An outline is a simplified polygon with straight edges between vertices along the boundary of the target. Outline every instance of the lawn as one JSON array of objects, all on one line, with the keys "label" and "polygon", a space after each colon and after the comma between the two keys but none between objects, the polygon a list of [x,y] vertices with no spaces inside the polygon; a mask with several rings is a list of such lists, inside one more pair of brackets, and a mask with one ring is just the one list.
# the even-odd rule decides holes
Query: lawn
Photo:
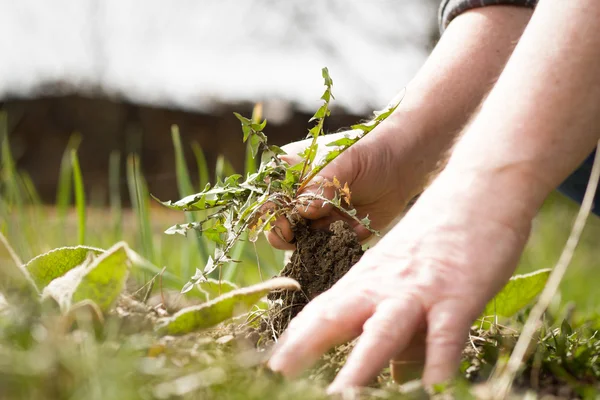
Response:
[{"label": "lawn", "polygon": [[[153,321],[183,306],[200,302],[196,296],[179,294],[180,289],[213,252],[215,244],[204,237],[167,235],[163,232],[173,224],[189,222],[182,213],[165,208],[149,196],[136,157],[130,156],[127,161],[127,175],[132,207],[124,207],[120,192],[111,191],[110,204],[89,205],[82,191],[86,171],[79,171],[75,149],[66,149],[56,205],[40,204],[34,186],[25,173],[16,170],[8,145],[3,140],[0,182],[0,231],[22,263],[58,247],[82,245],[106,249],[123,240],[146,261],[133,267],[124,293],[107,313],[86,310],[86,306],[67,314],[54,310],[33,311],[25,304],[12,304],[0,311],[0,399],[139,399],[200,398],[205,399],[326,398],[324,388],[340,366],[351,345],[342,346],[327,354],[318,365],[297,381],[287,381],[264,368],[264,361],[274,336],[260,328],[267,302],[261,300],[246,314],[213,327],[178,336],[156,334]],[[600,353],[596,330],[599,326],[600,292],[594,289],[600,284],[600,219],[591,216],[567,274],[545,317],[537,347],[516,383],[519,393],[532,388],[535,393],[551,392],[568,398],[573,396],[592,397],[599,386],[600,372],[596,361]],[[578,206],[555,193],[546,202],[535,221],[533,231],[518,270],[523,273],[554,266],[568,237]],[[460,397],[469,395],[474,383],[484,382],[498,360],[504,360],[529,310],[525,309],[515,316],[481,330],[473,330],[470,343],[466,344],[462,373],[471,382],[461,381],[452,390]],[[228,262],[209,277],[246,287],[276,275],[284,265],[284,253],[272,249],[261,236],[255,243],[245,240],[235,245],[231,254],[241,263]],[[423,395],[422,391],[399,386],[390,381],[388,370],[362,394],[366,398],[410,398]],[[178,162],[174,165],[182,196],[200,190],[205,182],[191,182],[181,155],[181,144],[175,130],[172,138]],[[0,254],[1,267],[5,268],[12,259],[4,245]],[[108,177],[112,182],[121,174],[112,167]],[[207,180],[207,168],[197,159],[202,176]],[[218,296],[224,289],[219,285],[210,289]],[[193,218],[200,219],[203,212],[196,212]]]}]

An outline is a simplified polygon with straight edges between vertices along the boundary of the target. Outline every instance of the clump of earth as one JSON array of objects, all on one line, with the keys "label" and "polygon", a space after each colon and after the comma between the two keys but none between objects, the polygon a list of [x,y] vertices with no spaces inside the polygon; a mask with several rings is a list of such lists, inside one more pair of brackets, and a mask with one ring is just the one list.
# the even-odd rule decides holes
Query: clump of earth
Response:
[{"label": "clump of earth", "polygon": [[276,303],[270,313],[270,323],[275,333],[280,334],[286,329],[290,321],[313,299],[330,288],[359,261],[364,252],[353,229],[344,221],[337,221],[330,224],[329,231],[317,230],[310,227],[305,220],[300,220],[292,226],[296,240],[296,249],[292,255],[290,261],[282,270],[279,275],[295,279],[301,285],[301,290],[296,292],[279,292],[270,294],[268,298]]}]

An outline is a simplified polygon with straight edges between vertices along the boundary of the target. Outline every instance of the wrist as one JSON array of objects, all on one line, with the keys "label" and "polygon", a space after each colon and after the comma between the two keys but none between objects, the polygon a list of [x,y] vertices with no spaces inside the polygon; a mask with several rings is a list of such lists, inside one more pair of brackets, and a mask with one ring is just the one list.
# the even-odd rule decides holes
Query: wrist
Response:
[{"label": "wrist", "polygon": [[461,127],[466,121],[466,116],[462,114],[451,114],[439,112],[438,104],[425,104],[423,95],[409,86],[404,99],[395,112],[381,125],[379,130],[371,134],[367,144],[379,149],[379,155],[386,151],[390,162],[389,169],[394,175],[393,185],[402,189],[405,193],[407,200],[422,192],[429,182],[430,178],[439,168],[442,164]]},{"label": "wrist", "polygon": [[444,202],[463,215],[467,214],[493,221],[510,228],[517,233],[528,235],[531,226],[531,222],[547,195],[546,186],[524,168],[518,167],[510,167],[494,169],[467,168],[451,163],[441,173],[423,195],[425,201]]}]

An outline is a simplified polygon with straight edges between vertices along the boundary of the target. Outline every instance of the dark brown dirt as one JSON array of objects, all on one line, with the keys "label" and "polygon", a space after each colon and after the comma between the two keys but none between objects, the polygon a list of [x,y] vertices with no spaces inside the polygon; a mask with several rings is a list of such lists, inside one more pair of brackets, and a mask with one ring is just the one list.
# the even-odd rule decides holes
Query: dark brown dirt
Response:
[{"label": "dark brown dirt", "polygon": [[354,232],[347,223],[338,220],[330,225],[330,231],[313,230],[302,219],[293,228],[295,234],[297,250],[293,254],[290,261],[283,269],[280,275],[295,279],[301,286],[301,291],[295,292],[272,293],[268,298],[274,301],[281,300],[281,304],[272,308],[270,321],[274,330],[278,334],[282,333],[288,325],[291,319],[298,314],[309,301],[330,288],[358,262],[364,252]]}]

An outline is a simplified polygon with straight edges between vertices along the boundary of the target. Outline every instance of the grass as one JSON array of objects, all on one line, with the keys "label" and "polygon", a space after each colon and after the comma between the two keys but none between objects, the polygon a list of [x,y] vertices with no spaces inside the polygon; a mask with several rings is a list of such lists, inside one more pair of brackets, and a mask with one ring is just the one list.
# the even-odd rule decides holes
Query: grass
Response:
[{"label": "grass", "polygon": [[[316,369],[294,382],[285,381],[262,368],[263,354],[254,350],[255,337],[246,325],[226,325],[210,331],[174,338],[159,338],[140,328],[145,315],[123,305],[100,328],[85,320],[78,321],[77,329],[66,331],[53,321],[34,321],[18,310],[0,313],[0,399],[107,399],[201,398],[205,399],[326,398],[323,387],[343,361],[347,346],[328,355]],[[79,168],[76,151],[79,140],[75,135],[65,153],[60,171],[60,181],[56,204],[51,206],[41,204],[29,177],[18,170],[10,152],[4,116],[0,113],[0,142],[2,158],[0,168],[0,231],[24,261],[57,247],[81,243],[106,249],[122,239],[155,264],[156,270],[137,273],[139,282],[147,282],[165,265],[166,271],[154,292],[180,289],[197,267],[202,268],[208,254],[212,252],[212,244],[201,236],[183,237],[163,235],[163,231],[179,218],[183,224],[187,219],[179,212],[168,210],[150,199],[138,156],[127,155],[127,179],[132,208],[124,208],[119,187],[121,154],[111,153],[108,173],[110,182],[109,207],[93,207],[86,203],[83,190],[84,171]],[[571,266],[547,315],[535,353],[521,375],[519,387],[541,390],[545,387],[569,388],[570,395],[595,396],[594,387],[599,387],[600,371],[597,361],[600,356],[600,291],[595,290],[600,282],[600,218],[591,217]],[[562,251],[578,206],[555,193],[547,200],[535,221],[532,235],[519,266],[519,273],[553,266]],[[484,380],[498,360],[504,360],[526,315],[528,310],[486,332],[473,332],[471,350],[466,351],[462,371],[473,380]],[[283,265],[283,253],[273,250],[261,237],[254,247],[242,240],[232,252],[243,263],[224,266],[223,276],[241,286],[249,285],[276,274]],[[173,167],[176,172],[180,196],[201,189],[209,180],[208,168],[201,147],[191,144],[200,181],[193,183],[185,158],[179,133],[175,128],[172,134],[176,163]],[[400,394],[384,372],[375,388],[366,390],[366,398],[401,398]],[[215,170],[218,177],[230,174],[232,169],[226,159],[220,156]],[[125,314],[131,320],[141,319],[139,324],[126,324]],[[247,159],[246,169],[255,169],[256,165]]]}]

